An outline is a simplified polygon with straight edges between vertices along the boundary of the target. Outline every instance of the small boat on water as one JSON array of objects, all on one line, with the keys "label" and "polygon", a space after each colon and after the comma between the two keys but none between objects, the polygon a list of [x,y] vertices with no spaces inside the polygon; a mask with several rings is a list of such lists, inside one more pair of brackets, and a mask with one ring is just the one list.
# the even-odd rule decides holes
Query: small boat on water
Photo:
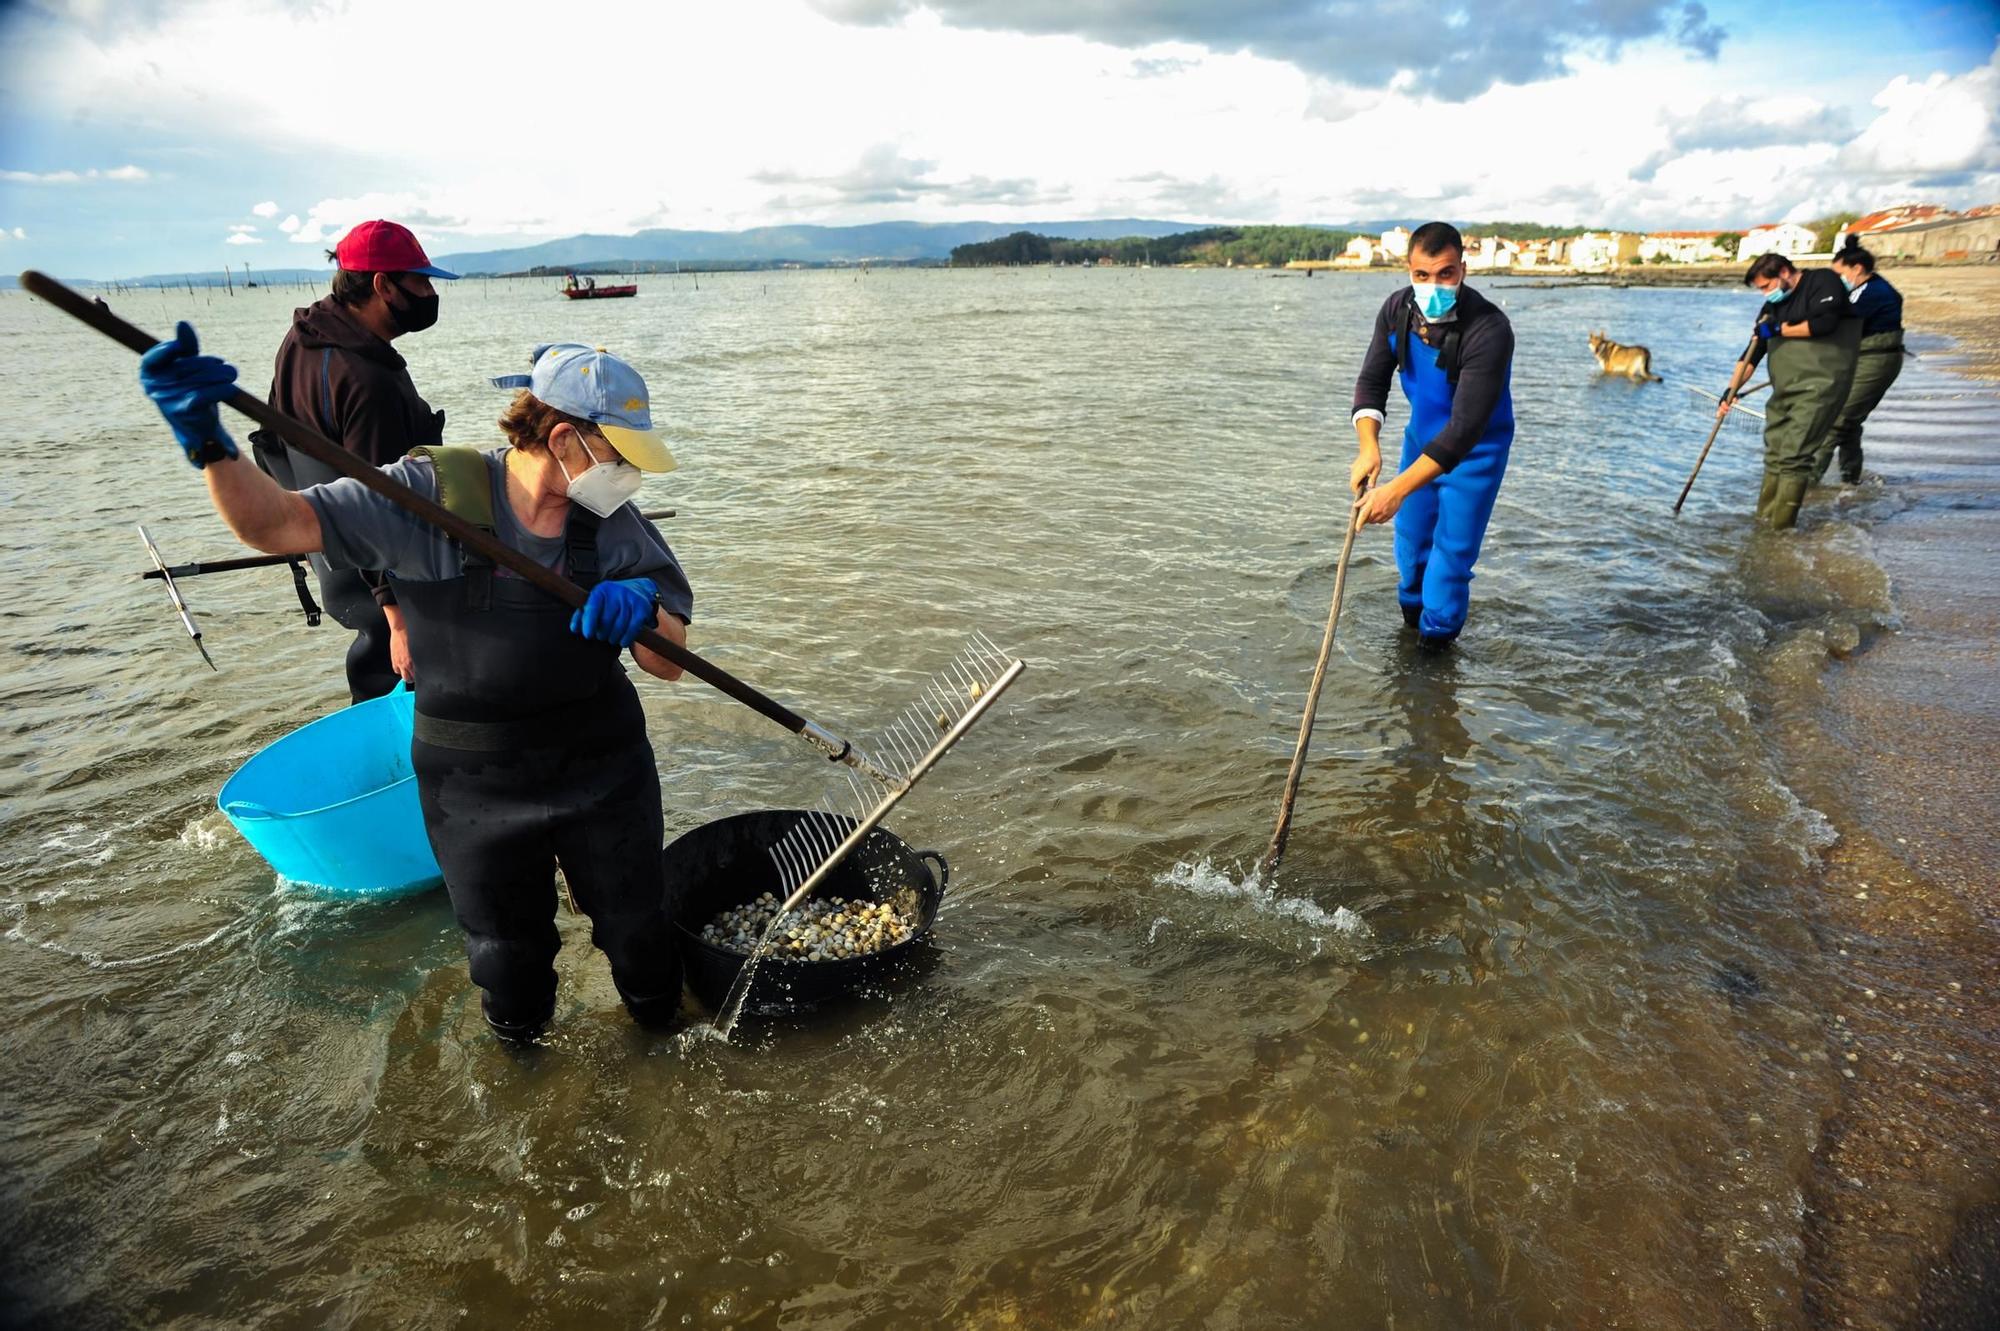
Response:
[{"label": "small boat on water", "polygon": [[636,296],[638,289],[637,283],[619,285],[597,286],[594,277],[586,276],[579,280],[575,274],[568,274],[561,294],[570,299],[581,299],[627,297]]}]

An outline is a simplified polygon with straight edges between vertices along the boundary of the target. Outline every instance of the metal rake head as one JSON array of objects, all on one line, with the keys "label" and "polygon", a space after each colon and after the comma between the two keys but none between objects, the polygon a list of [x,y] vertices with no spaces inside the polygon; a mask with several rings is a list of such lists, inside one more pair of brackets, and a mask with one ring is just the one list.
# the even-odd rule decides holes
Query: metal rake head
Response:
[{"label": "metal rake head", "polygon": [[975,632],[958,655],[926,682],[917,699],[873,736],[868,748],[880,765],[898,776],[901,784],[876,798],[875,786],[864,784],[848,766],[838,768],[846,789],[836,784],[827,799],[809,811],[768,851],[777,869],[787,911],[811,891],[970,728],[1025,669],[1025,663],[1006,654],[981,632]]}]

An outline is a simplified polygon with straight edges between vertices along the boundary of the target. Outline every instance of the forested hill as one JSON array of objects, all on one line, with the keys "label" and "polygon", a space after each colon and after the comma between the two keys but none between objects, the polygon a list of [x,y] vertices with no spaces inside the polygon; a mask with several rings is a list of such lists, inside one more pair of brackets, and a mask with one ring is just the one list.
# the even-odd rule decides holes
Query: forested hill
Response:
[{"label": "forested hill", "polygon": [[1073,239],[1020,231],[993,240],[956,246],[950,253],[953,266],[982,266],[1109,261],[1113,263],[1279,265],[1298,259],[1328,259],[1342,252],[1351,238],[1363,233],[1315,226],[1248,226],[1204,228],[1157,237],[1126,237],[1115,239]]}]

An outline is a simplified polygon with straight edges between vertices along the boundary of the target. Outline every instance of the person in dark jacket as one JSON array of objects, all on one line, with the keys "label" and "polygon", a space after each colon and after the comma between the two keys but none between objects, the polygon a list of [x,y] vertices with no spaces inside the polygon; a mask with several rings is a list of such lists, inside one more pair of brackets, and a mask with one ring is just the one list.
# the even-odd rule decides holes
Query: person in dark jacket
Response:
[{"label": "person in dark jacket", "polygon": [[1717,411],[1718,419],[1733,407],[1736,395],[1768,352],[1772,392],[1765,414],[1765,470],[1755,515],[1760,524],[1779,530],[1794,527],[1803,499],[1818,474],[1814,468],[1816,453],[1848,398],[1861,336],[1861,325],[1839,279],[1827,269],[1801,271],[1783,254],[1769,252],[1755,260],[1743,279],[1765,297],[1752,340],[1738,363]]},{"label": "person in dark jacket", "polygon": [[1382,465],[1379,443],[1392,373],[1399,379],[1410,408],[1397,474],[1359,499],[1358,512],[1367,524],[1395,520],[1395,555],[1399,574],[1398,597],[1405,621],[1429,649],[1445,648],[1458,636],[1468,614],[1470,582],[1507,463],[1515,428],[1510,383],[1514,338],[1506,315],[1464,283],[1463,243],[1455,227],[1434,221],[1412,233],[1407,254],[1411,284],[1398,289],[1382,304],[1355,388],[1351,418],[1360,447],[1349,478],[1357,493],[1379,478]]},{"label": "person in dark jacket", "polygon": [[[338,265],[330,295],[299,311],[278,350],[269,402],[280,411],[309,423],[374,466],[390,464],[414,448],[441,444],[445,414],[432,410],[416,389],[402,356],[390,345],[396,338],[431,327],[437,320],[439,299],[431,280],[457,276],[433,265],[412,233],[395,222],[376,220],[356,225],[329,254]],[[380,571],[332,570],[322,554],[311,557],[327,611],[356,635],[347,652],[346,671],[351,698],[356,703],[386,694],[413,674],[407,639],[392,588]],[[257,462],[286,488],[295,490],[333,480],[336,473],[302,454],[293,453],[275,436],[261,430],[251,435]]]},{"label": "person in dark jacket", "polygon": [[1832,269],[1849,292],[1849,300],[1861,325],[1861,337],[1853,379],[1846,400],[1826,438],[1819,444],[1812,472],[1816,480],[1824,476],[1837,450],[1842,484],[1853,485],[1861,481],[1863,461],[1861,443],[1863,424],[1900,374],[1905,356],[1901,294],[1876,272],[1873,254],[1851,239],[1832,259]]}]

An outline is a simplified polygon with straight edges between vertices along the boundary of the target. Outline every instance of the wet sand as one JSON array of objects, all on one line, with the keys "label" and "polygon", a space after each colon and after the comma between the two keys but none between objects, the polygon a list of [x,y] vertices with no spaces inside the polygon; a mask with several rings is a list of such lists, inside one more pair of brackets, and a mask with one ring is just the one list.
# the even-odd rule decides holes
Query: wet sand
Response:
[{"label": "wet sand", "polygon": [[[1843,1071],[1844,1095],[1824,1124],[1804,1219],[1810,1320],[1825,1327],[1964,1328],[2000,1326],[2000,1116],[1992,1109],[2000,1079],[2000,838],[1992,821],[2000,800],[2000,560],[2000,439],[1982,437],[1913,444],[1886,431],[1864,440],[1867,469],[1880,475],[1886,515],[1867,532],[1891,582],[1899,624],[1864,636],[1858,651],[1829,663],[1813,697],[1777,704],[1784,756],[1800,796],[1829,815],[1841,838],[1826,854],[1820,929],[1824,946],[1840,958],[1846,985],[1825,997],[1831,1054]],[[1889,273],[1906,296],[1906,326],[1956,340],[1948,352],[1971,394],[1990,394],[2000,374],[2000,268],[1929,268]],[[1845,502],[1830,488],[1815,493],[1822,522]]]}]

